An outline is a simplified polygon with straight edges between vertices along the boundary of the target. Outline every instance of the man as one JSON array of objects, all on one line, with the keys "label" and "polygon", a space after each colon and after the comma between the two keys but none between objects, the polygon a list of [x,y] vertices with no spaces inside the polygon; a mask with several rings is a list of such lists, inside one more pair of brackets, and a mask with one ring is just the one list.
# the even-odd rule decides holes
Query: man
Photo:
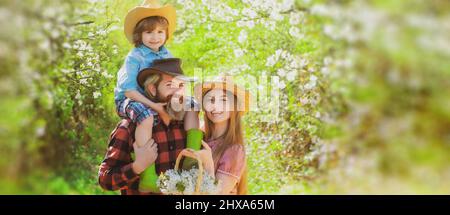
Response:
[{"label": "man", "polygon": [[[148,167],[155,162],[156,173],[159,174],[169,169],[173,169],[178,155],[186,146],[186,132],[185,128],[198,126],[198,106],[194,106],[196,111],[192,111],[195,115],[190,115],[186,114],[186,117],[180,117],[179,107],[177,111],[167,110],[173,120],[167,125],[156,115],[152,116],[154,123],[152,130],[152,139],[143,146],[138,146],[134,143],[135,139],[134,135],[136,126],[130,119],[122,119],[110,136],[108,149],[104,159],[100,166],[99,173],[99,183],[102,188],[108,190],[121,190],[121,194],[125,195],[148,194],[155,194],[147,192],[140,192],[139,189],[140,174]],[[138,74],[138,83],[145,90],[147,97],[155,102],[168,102],[172,101],[171,104],[178,104],[174,100],[178,101],[183,98],[184,89],[183,72],[181,69],[181,60],[177,58],[168,58],[155,61],[152,67],[145,69]],[[195,103],[191,100],[188,105],[192,107]],[[187,121],[193,125],[187,125],[182,120]],[[133,152],[135,156],[134,161],[131,156]]]}]

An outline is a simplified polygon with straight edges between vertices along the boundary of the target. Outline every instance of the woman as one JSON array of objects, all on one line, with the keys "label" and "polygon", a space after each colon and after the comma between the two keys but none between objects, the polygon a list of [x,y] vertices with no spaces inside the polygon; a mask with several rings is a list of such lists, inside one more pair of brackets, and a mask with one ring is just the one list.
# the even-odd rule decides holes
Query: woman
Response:
[{"label": "woman", "polygon": [[196,153],[203,161],[204,170],[221,182],[221,190],[220,194],[247,194],[246,159],[241,121],[242,115],[248,111],[249,103],[249,93],[227,79],[214,82],[206,82],[202,84],[197,84],[194,89],[197,101],[203,101],[203,108],[205,112],[204,121],[205,135],[203,143],[203,149],[198,151],[189,150],[189,153]]}]

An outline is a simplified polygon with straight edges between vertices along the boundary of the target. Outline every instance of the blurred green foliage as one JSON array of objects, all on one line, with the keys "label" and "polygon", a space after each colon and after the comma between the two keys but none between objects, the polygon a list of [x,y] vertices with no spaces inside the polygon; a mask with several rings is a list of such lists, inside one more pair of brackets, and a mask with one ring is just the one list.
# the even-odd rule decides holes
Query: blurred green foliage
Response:
[{"label": "blurred green foliage", "polygon": [[[228,74],[235,76],[237,81],[250,87],[281,90],[279,97],[271,97],[264,103],[264,93],[253,88],[256,97],[261,99],[258,110],[250,112],[245,118],[245,132],[249,171],[249,187],[251,193],[311,194],[342,193],[450,193],[450,95],[448,91],[450,71],[450,3],[444,0],[422,1],[392,1],[384,0],[362,1],[289,0],[271,1],[220,1],[179,1],[166,1],[176,6],[178,24],[174,39],[168,46],[174,55],[183,59],[183,70],[190,75],[210,76]],[[41,194],[118,194],[101,190],[97,183],[97,170],[106,150],[108,136],[119,120],[114,111],[113,96],[116,74],[131,46],[126,40],[122,32],[123,19],[129,9],[139,4],[139,0],[103,1],[26,0],[22,1],[1,1],[0,6],[0,25],[5,26],[0,33],[0,151],[0,167],[5,170],[0,173],[0,193]],[[270,112],[274,106],[279,113]]]}]

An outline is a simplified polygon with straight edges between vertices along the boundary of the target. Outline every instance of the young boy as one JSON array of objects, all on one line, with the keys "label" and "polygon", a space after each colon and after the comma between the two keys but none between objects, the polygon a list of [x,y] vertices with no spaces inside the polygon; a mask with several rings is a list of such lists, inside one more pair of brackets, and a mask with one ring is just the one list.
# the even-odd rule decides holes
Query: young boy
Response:
[{"label": "young boy", "polygon": [[[158,117],[150,117],[158,115],[165,125],[170,124],[170,118],[164,107],[167,103],[156,103],[147,98],[143,89],[138,85],[137,80],[138,74],[145,68],[151,67],[155,60],[170,58],[173,56],[164,46],[167,40],[171,38],[175,29],[176,21],[176,13],[174,8],[170,5],[161,6],[157,0],[145,0],[141,6],[138,6],[129,11],[125,19],[124,29],[127,39],[135,46],[126,57],[124,64],[118,73],[115,91],[115,102],[118,115],[123,118],[130,118],[136,125],[135,138],[137,146],[141,147],[151,140],[152,134],[151,130],[154,125],[158,124]],[[185,127],[187,130],[191,128],[198,128],[198,114],[196,120],[192,120],[192,114],[185,116],[191,119],[185,121]]]},{"label": "young boy", "polygon": [[171,53],[163,46],[172,35],[175,23],[175,9],[170,6],[160,7],[156,1],[144,1],[143,5],[130,10],[125,19],[125,33],[128,40],[134,44],[135,48],[132,49],[126,58],[124,64],[118,73],[117,84],[115,90],[115,102],[118,115],[123,118],[129,118],[137,125],[136,134],[136,141],[139,146],[143,145],[150,139],[151,135],[147,132],[153,126],[148,119],[149,116],[159,114],[164,123],[168,124],[170,120],[167,114],[164,110],[164,103],[155,103],[145,97],[143,89],[138,86],[136,79],[140,71],[145,68],[150,67],[155,59],[160,59],[172,57]]}]

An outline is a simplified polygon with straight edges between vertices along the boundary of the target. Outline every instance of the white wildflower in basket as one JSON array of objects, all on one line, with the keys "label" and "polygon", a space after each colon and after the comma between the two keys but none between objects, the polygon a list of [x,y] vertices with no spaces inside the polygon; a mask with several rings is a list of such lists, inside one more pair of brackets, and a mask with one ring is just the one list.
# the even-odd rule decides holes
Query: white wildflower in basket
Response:
[{"label": "white wildflower in basket", "polygon": [[184,150],[179,154],[176,161],[175,168],[168,170],[160,175],[157,181],[157,185],[162,193],[168,195],[185,195],[208,194],[217,194],[219,190],[220,185],[219,181],[214,178],[204,171],[203,168],[202,163],[198,156],[192,157],[198,160],[198,168],[193,168],[189,170],[179,170],[179,165],[180,161],[183,156],[190,157]]}]

